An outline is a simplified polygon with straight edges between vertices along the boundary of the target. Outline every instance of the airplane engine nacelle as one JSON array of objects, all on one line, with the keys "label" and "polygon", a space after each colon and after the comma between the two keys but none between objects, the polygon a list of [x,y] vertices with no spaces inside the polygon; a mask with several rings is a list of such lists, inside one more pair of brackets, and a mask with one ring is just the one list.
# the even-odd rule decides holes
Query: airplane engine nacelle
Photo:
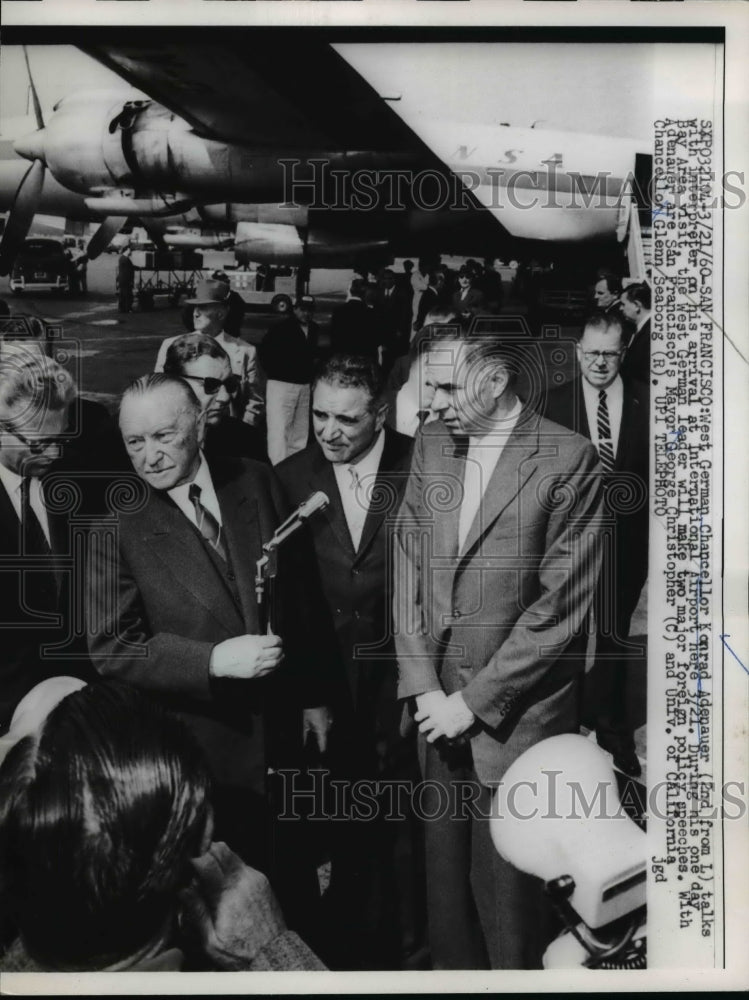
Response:
[{"label": "airplane engine nacelle", "polygon": [[[76,93],[59,101],[45,127],[14,142],[14,149],[23,158],[43,161],[54,179],[66,189],[92,197],[104,197],[115,191],[118,197],[133,197],[140,201],[157,199],[160,214],[181,212],[186,189],[191,193],[190,201],[244,202],[253,201],[279,204],[283,196],[283,171],[274,152],[255,153],[248,149],[196,135],[188,122],[149,99],[120,92],[96,91]],[[100,215],[113,210],[101,207]],[[252,221],[264,221],[255,214]]]},{"label": "airplane engine nacelle", "polygon": [[312,267],[349,268],[353,259],[374,253],[385,254],[388,258],[388,240],[365,240],[317,231],[309,230],[306,246],[296,226],[267,223],[239,223],[236,230],[235,243],[235,256],[240,266],[252,262],[298,266],[305,263]]},{"label": "airplane engine nacelle", "polygon": [[115,188],[133,188],[136,182],[124,151],[121,131],[118,123],[126,116],[135,116],[152,102],[145,100],[129,100],[122,92],[78,92],[58,102],[45,128],[15,145],[19,153],[24,156],[36,139],[41,148],[37,151],[56,180],[68,189],[84,194]]},{"label": "airplane engine nacelle", "polygon": [[251,261],[272,264],[284,264],[290,266],[298,266],[304,262],[304,245],[296,226],[290,225],[241,222],[237,225],[235,239],[235,254],[238,264],[245,265]]}]

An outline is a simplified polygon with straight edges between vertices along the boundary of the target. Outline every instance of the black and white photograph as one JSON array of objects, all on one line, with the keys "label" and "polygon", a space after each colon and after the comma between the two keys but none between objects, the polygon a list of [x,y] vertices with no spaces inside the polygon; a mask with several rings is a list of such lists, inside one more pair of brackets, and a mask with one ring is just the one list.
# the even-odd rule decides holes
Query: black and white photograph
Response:
[{"label": "black and white photograph", "polygon": [[747,524],[747,276],[746,89],[736,59],[749,51],[749,20],[735,3],[633,4],[545,4],[404,4],[260,3],[70,3],[4,3],[0,77],[0,989],[11,993],[392,992],[739,988],[747,983]]}]

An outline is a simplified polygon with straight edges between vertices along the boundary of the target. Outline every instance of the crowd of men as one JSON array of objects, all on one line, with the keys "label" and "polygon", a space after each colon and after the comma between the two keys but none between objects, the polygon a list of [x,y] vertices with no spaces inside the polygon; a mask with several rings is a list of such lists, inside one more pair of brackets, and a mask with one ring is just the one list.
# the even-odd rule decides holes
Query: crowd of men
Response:
[{"label": "crowd of men", "polygon": [[[422,260],[417,266],[354,279],[324,338],[308,295],[253,348],[230,323],[230,287],[220,274],[201,283],[191,301],[192,329],[164,340],[153,368],[123,390],[115,425],[103,408],[82,400],[67,370],[26,343],[0,349],[0,540],[4,646],[0,692],[0,737],[7,731],[19,702],[44,677],[73,674],[87,684],[126,683],[182,719],[206,757],[213,787],[213,834],[247,864],[268,874],[287,921],[332,969],[537,969],[554,928],[540,881],[505,863],[492,846],[488,820],[492,791],[519,754],[544,738],[588,726],[624,773],[640,775],[628,702],[632,670],[631,620],[647,575],[650,290],[603,273],[595,285],[596,308],[579,330],[576,376],[560,386],[551,371],[533,407],[518,391],[528,381],[527,343],[470,324],[502,310],[502,282],[490,263],[469,262],[456,274]],[[259,604],[257,573],[266,544],[292,511],[319,490],[329,504],[278,550],[272,585]],[[421,789],[392,809],[393,788]],[[321,897],[317,867],[329,860],[329,884]],[[583,681],[588,718],[581,719]]]}]

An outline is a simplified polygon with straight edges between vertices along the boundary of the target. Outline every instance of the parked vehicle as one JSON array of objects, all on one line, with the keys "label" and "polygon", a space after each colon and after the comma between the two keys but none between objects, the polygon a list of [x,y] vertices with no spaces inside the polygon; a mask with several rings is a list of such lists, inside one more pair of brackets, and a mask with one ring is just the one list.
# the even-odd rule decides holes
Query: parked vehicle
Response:
[{"label": "parked vehicle", "polygon": [[60,240],[44,238],[32,238],[25,241],[13,265],[10,280],[11,291],[17,295],[27,292],[49,291],[68,294],[76,285],[73,269],[73,265]]}]

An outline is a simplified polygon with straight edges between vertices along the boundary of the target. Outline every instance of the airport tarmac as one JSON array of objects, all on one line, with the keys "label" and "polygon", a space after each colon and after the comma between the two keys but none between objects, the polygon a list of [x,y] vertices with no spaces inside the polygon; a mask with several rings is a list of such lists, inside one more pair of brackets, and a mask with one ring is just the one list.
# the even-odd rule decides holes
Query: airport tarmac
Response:
[{"label": "airport tarmac", "polygon": [[[16,296],[10,292],[8,278],[0,278],[0,297],[7,301],[13,314],[23,313],[62,325],[62,336],[66,348],[77,361],[75,376],[83,395],[100,401],[113,408],[122,390],[135,378],[152,369],[160,341],[183,331],[181,308],[166,305],[149,311],[118,312],[115,294],[117,255],[104,254],[87,266],[88,294],[72,297],[60,297],[48,292]],[[316,319],[325,331],[334,307],[344,300],[353,271],[313,271],[310,284],[317,301]],[[562,328],[558,333],[536,342],[551,368],[565,379],[572,376],[574,360],[571,338],[575,331]],[[242,335],[250,343],[258,344],[277,317],[269,311],[248,310],[244,317]],[[523,309],[513,303],[512,311],[522,316]],[[206,267],[214,266],[206,254]]]},{"label": "airport tarmac", "polygon": [[[113,407],[123,389],[135,378],[152,369],[160,342],[165,338],[184,331],[180,307],[161,307],[148,312],[119,313],[115,293],[117,255],[104,254],[89,264],[87,270],[88,294],[71,297],[60,297],[48,292],[15,295],[10,291],[8,277],[0,278],[0,295],[9,305],[12,313],[32,315],[47,321],[62,324],[62,338],[78,360],[76,374],[82,394]],[[326,281],[316,281],[316,288],[319,292],[318,320],[325,324],[329,321],[331,309],[337,300],[343,300],[348,272],[336,272],[338,291],[329,271]],[[251,311],[245,315],[242,334],[250,343],[258,343],[276,319],[270,312]]]}]

